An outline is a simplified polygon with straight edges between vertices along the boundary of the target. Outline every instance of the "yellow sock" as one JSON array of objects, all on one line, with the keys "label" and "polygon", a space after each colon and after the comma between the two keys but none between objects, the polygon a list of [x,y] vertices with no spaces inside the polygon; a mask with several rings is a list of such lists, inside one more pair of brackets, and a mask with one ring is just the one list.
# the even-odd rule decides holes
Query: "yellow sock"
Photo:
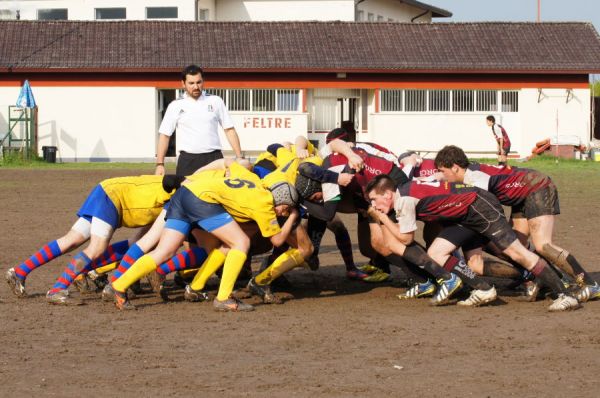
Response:
[{"label": "yellow sock", "polygon": [[96,268],[94,271],[98,274],[103,274],[111,271],[115,269],[116,269],[119,264],[119,262],[114,262],[104,266]]},{"label": "yellow sock", "polygon": [[205,285],[208,280],[223,264],[226,258],[226,257],[221,251],[217,249],[213,249],[204,262],[198,271],[191,283],[190,286],[193,290],[200,290],[204,289]]},{"label": "yellow sock", "polygon": [[217,297],[217,300],[222,301],[227,300],[231,294],[236,280],[247,258],[247,254],[239,250],[231,249],[227,255],[224,266],[220,285]]},{"label": "yellow sock", "polygon": [[295,249],[290,249],[281,255],[268,267],[255,277],[255,282],[260,285],[265,285],[269,284],[278,277],[284,273],[294,268],[303,264],[304,259],[299,250]]},{"label": "yellow sock", "polygon": [[116,291],[122,292],[126,292],[131,285],[153,271],[157,269],[157,265],[153,258],[147,254],[140,258],[124,273],[114,282],[111,284]]},{"label": "yellow sock", "polygon": [[186,269],[178,271],[179,275],[184,278],[186,277],[190,277],[195,276],[198,271],[199,271],[199,268],[193,268],[191,269]]}]

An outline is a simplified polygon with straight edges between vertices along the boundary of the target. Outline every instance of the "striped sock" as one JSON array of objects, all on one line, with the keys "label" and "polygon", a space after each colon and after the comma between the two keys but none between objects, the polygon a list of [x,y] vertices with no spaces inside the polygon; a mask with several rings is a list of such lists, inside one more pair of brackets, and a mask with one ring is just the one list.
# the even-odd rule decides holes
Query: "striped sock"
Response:
[{"label": "striped sock", "polygon": [[15,272],[17,277],[22,280],[25,280],[29,273],[33,271],[33,270],[59,256],[63,253],[62,252],[56,240],[55,240],[46,244],[27,260],[16,267],[15,268]]},{"label": "striped sock", "polygon": [[207,252],[202,248],[198,247],[194,247],[177,254],[166,262],[162,264],[157,268],[156,272],[162,275],[166,275],[172,272],[178,271],[199,266],[204,262],[207,257]]},{"label": "striped sock", "polygon": [[92,263],[90,267],[92,270],[114,262],[121,260],[129,248],[129,244],[128,240],[124,240],[118,242],[111,245],[96,259]]},{"label": "striped sock", "polygon": [[82,252],[80,252],[71,260],[69,264],[65,269],[62,274],[57,280],[52,288],[48,293],[54,293],[60,290],[65,290],[70,286],[77,276],[81,274],[86,271],[90,271],[90,268],[92,261],[89,257]]},{"label": "striped sock", "polygon": [[351,239],[348,231],[346,228],[340,229],[335,232],[335,236],[336,244],[341,254],[347,270],[354,270],[355,266],[353,258],[352,245]]},{"label": "striped sock", "polygon": [[133,244],[127,251],[124,255],[119,265],[116,269],[111,276],[111,282],[115,281],[133,265],[138,259],[144,255],[143,251],[137,244]]}]

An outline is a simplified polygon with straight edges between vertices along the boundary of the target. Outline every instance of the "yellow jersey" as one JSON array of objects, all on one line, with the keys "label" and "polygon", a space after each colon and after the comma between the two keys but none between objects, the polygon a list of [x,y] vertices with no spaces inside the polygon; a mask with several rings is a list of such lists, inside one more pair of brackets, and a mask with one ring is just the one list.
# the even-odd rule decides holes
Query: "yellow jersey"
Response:
[{"label": "yellow jersey", "polygon": [[237,163],[233,163],[229,168],[229,176],[225,176],[223,171],[218,172],[210,171],[195,174],[193,179],[182,184],[202,201],[220,204],[238,222],[256,221],[263,237],[270,237],[280,232],[280,228],[275,214],[273,197],[269,190],[264,188],[258,176]]},{"label": "yellow jersey", "polygon": [[145,175],[147,176],[126,177],[110,178],[99,183],[106,194],[113,203],[119,214],[121,222],[121,226],[133,228],[149,225],[154,222],[160,213],[165,203],[169,200],[172,195],[164,191],[162,184],[163,176],[157,175]]}]

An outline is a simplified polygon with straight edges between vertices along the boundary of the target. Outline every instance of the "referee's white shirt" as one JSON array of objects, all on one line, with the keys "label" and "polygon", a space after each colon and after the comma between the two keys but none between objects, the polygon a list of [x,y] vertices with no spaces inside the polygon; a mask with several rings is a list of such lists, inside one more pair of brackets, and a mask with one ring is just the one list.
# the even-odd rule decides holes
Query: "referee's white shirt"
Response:
[{"label": "referee's white shirt", "polygon": [[219,124],[225,129],[235,127],[222,100],[219,96],[207,94],[203,91],[200,97],[196,100],[188,96],[184,96],[171,102],[168,107],[159,129],[159,133],[169,136],[177,129],[177,150],[191,153],[205,153],[221,149],[218,128]]}]

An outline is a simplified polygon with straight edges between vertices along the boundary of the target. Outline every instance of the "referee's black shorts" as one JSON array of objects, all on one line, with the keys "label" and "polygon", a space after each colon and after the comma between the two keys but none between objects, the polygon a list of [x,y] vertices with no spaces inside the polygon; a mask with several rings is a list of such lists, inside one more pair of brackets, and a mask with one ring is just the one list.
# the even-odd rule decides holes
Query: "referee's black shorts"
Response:
[{"label": "referee's black shorts", "polygon": [[176,174],[180,176],[188,176],[192,174],[200,168],[214,161],[215,160],[223,158],[222,150],[216,150],[211,152],[198,154],[190,153],[184,151],[180,151],[179,156],[177,161]]}]

